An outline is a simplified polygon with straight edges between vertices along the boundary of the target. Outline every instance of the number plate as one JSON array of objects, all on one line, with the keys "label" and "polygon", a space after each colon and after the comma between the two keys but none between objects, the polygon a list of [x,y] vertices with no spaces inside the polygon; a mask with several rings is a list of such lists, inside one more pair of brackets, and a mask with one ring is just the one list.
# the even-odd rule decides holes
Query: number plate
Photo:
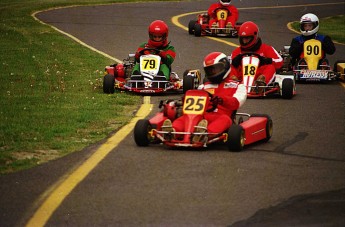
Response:
[{"label": "number plate", "polygon": [[183,113],[186,114],[193,114],[200,115],[204,113],[204,110],[206,105],[207,97],[203,96],[186,96],[184,102],[183,109]]}]

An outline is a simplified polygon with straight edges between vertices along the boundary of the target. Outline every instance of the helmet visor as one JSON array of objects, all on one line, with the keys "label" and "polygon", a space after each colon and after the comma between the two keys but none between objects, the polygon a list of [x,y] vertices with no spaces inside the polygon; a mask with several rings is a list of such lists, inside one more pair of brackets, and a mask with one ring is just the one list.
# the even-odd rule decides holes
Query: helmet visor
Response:
[{"label": "helmet visor", "polygon": [[242,46],[246,46],[252,43],[254,39],[254,36],[241,36],[239,39],[241,47]]},{"label": "helmet visor", "polygon": [[205,75],[206,73],[207,78],[211,78],[215,77],[224,72],[225,67],[224,63],[220,62],[216,63],[216,64],[204,67]]},{"label": "helmet visor", "polygon": [[301,31],[311,31],[316,28],[317,24],[316,22],[304,22],[302,23],[301,24]]}]

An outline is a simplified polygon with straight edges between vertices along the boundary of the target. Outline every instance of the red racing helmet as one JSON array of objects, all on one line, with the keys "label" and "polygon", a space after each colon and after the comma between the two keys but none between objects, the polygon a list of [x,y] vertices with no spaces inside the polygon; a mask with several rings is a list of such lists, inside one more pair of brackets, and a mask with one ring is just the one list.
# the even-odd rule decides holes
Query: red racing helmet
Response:
[{"label": "red racing helmet", "polygon": [[214,83],[221,83],[228,75],[230,71],[230,63],[228,58],[224,53],[218,52],[212,52],[205,57],[204,60],[203,64],[206,78],[211,82]]},{"label": "red racing helmet", "polygon": [[162,47],[167,45],[167,39],[169,31],[167,24],[164,21],[160,20],[155,20],[150,24],[148,29],[149,37],[149,45],[154,47],[157,48]]},{"label": "red racing helmet", "polygon": [[239,32],[239,39],[240,45],[242,49],[249,49],[255,45],[258,41],[259,37],[259,31],[258,27],[255,23],[251,21],[246,21],[248,22],[244,22],[240,27]]}]

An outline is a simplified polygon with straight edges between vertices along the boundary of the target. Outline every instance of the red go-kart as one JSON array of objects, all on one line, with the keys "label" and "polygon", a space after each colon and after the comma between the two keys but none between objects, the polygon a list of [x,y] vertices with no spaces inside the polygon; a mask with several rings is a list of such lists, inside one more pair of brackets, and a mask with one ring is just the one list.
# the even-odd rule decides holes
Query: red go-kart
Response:
[{"label": "red go-kart", "polygon": [[242,83],[246,86],[247,90],[247,98],[256,98],[268,96],[279,96],[285,99],[291,99],[296,93],[296,88],[294,75],[292,73],[284,72],[275,74],[274,80],[270,84],[264,85],[260,85],[256,84],[254,79],[257,75],[257,71],[262,63],[260,62],[267,59],[256,53],[244,53],[239,55],[239,57],[242,57]]},{"label": "red go-kart", "polygon": [[[229,129],[219,134],[213,134],[206,132],[200,132],[198,124],[203,118],[206,111],[211,107],[215,108],[211,102],[211,95],[207,92],[203,90],[188,90],[185,94],[183,102],[169,100],[165,102],[161,101],[160,107],[164,109],[150,119],[142,119],[137,122],[134,129],[134,140],[138,146],[147,146],[151,143],[162,143],[169,147],[184,147],[201,148],[217,142],[224,143],[230,151],[241,151],[244,146],[260,141],[267,141],[271,138],[273,130],[273,123],[270,117],[264,114],[253,114],[237,113],[232,116],[233,123]],[[163,128],[163,122],[169,118],[172,122],[181,115],[186,115],[185,128],[185,132],[169,132]],[[203,137],[202,140],[194,142],[192,138],[196,135]]]},{"label": "red go-kart", "polygon": [[206,35],[213,36],[234,37],[238,37],[238,31],[241,24],[242,23],[237,23],[232,27],[227,27],[226,24],[226,20],[228,16],[230,13],[227,9],[223,8],[218,8],[216,11],[217,19],[216,23],[217,22],[216,26],[212,27],[209,26],[209,21],[210,19],[208,14],[206,13],[200,14],[197,16],[197,20],[191,20],[188,25],[188,30],[189,34],[194,35],[198,37]]}]

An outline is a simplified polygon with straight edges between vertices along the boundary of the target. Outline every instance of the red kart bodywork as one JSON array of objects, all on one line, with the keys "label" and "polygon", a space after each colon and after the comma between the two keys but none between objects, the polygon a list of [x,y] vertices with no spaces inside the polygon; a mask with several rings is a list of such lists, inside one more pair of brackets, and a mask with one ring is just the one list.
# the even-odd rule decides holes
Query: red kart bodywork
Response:
[{"label": "red kart bodywork", "polygon": [[224,8],[219,8],[216,13],[217,15],[217,21],[216,19],[217,26],[215,27],[210,27],[209,25],[209,21],[210,19],[207,13],[200,14],[197,16],[197,20],[192,20],[189,22],[188,29],[189,34],[193,34],[198,37],[199,36],[203,36],[207,35],[212,36],[221,36],[234,37],[238,37],[238,32],[240,27],[242,23],[237,23],[231,27],[226,27],[226,20],[229,14],[228,10]]},{"label": "red kart bodywork", "polygon": [[[199,90],[190,90],[185,93],[183,107],[182,105],[177,105],[177,101],[169,101],[159,106],[163,106],[163,110],[148,120],[141,120],[137,122],[134,132],[134,137],[138,146],[146,146],[150,143],[160,143],[160,142],[169,147],[190,147],[197,148],[206,147],[211,144],[217,142],[221,142],[228,145],[229,150],[234,151],[238,151],[242,150],[243,146],[251,144],[262,140],[267,141],[269,140],[272,134],[272,120],[268,115],[262,114],[255,114],[251,115],[243,113],[238,113],[233,118],[233,125],[225,132],[217,134],[213,134],[206,132],[195,132],[198,124],[203,118],[205,111],[211,107],[210,98],[209,94],[205,91]],[[182,113],[185,118],[185,130],[182,132],[170,132],[164,131],[162,127],[165,120],[169,118],[172,122],[179,116],[178,112],[180,107],[182,106]],[[195,142],[192,139],[194,135],[204,136],[207,139]],[[240,118],[236,123],[236,117]],[[248,118],[245,120],[242,118]]]}]

